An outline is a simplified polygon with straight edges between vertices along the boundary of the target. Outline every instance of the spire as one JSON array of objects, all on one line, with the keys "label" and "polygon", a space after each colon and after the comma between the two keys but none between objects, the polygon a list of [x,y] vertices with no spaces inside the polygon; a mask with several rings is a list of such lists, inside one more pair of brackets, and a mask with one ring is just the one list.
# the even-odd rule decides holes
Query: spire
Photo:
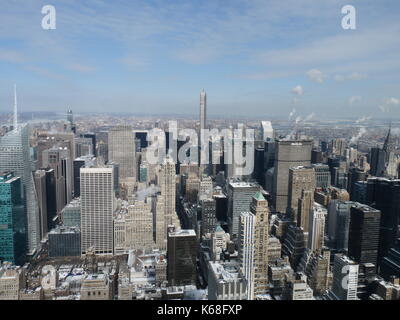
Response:
[{"label": "spire", "polygon": [[14,130],[17,130],[18,122],[17,104],[17,97],[16,84],[14,84],[14,117],[13,122],[14,120],[13,126],[14,124]]},{"label": "spire", "polygon": [[392,147],[391,144],[391,121],[390,121],[388,133],[385,140],[383,148],[384,151],[388,152],[392,151],[391,148]]}]

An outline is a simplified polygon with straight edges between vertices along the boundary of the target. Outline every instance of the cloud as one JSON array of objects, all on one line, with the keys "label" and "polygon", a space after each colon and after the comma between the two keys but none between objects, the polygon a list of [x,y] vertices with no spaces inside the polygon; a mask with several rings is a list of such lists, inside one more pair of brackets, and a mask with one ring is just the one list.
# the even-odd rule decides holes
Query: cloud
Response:
[{"label": "cloud", "polygon": [[74,63],[69,65],[68,64],[67,68],[74,71],[85,73],[93,72],[97,70],[95,67],[87,65],[85,65],[77,63]]},{"label": "cloud", "polygon": [[369,120],[373,117],[369,116],[364,116],[356,120],[356,123],[361,123]]},{"label": "cloud", "polygon": [[390,111],[390,107],[395,105],[399,105],[400,103],[400,99],[392,97],[384,99],[383,104],[382,104],[377,107],[384,113],[386,113]]},{"label": "cloud", "polygon": [[19,52],[14,50],[0,50],[0,61],[3,61],[11,63],[21,63],[26,61],[27,60],[25,56]]},{"label": "cloud", "polygon": [[298,96],[302,96],[304,93],[303,87],[299,85],[295,87],[291,90],[291,94],[292,93]]},{"label": "cloud", "polygon": [[315,116],[315,113],[313,112],[304,118],[304,122],[312,120]]},{"label": "cloud", "polygon": [[350,141],[350,143],[354,144],[355,143],[368,131],[363,127],[362,126],[359,130],[358,134],[357,135],[352,137]]},{"label": "cloud", "polygon": [[358,102],[363,98],[360,96],[351,96],[348,101],[349,105],[353,105],[354,103]]},{"label": "cloud", "polygon": [[367,78],[367,76],[366,74],[362,74],[357,72],[355,72],[345,75],[335,75],[334,77],[335,81],[340,82],[342,82],[348,80],[359,80]]},{"label": "cloud", "polygon": [[325,76],[320,70],[316,69],[310,69],[306,74],[309,78],[312,81],[318,83],[322,83],[324,80]]},{"label": "cloud", "polygon": [[291,112],[289,114],[288,120],[290,121],[295,114],[296,113],[296,109],[294,107]]},{"label": "cloud", "polygon": [[24,67],[25,70],[30,71],[35,73],[53,80],[65,80],[65,77],[62,75],[51,71],[45,68],[34,66],[29,65]]}]

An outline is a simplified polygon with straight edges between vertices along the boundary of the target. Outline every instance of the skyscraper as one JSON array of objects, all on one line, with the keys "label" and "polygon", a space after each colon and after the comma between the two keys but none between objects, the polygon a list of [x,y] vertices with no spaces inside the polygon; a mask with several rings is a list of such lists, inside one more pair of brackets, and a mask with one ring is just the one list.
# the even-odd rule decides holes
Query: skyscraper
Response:
[{"label": "skyscraper", "polygon": [[309,232],[309,248],[313,251],[318,251],[322,249],[324,245],[325,226],[325,222],[327,213],[325,208],[319,204],[315,204],[311,212]]},{"label": "skyscraper", "polygon": [[381,212],[378,210],[365,205],[361,205],[356,207],[351,207],[350,212],[351,211],[349,232],[348,251],[348,255],[353,259],[360,264],[367,263],[371,263],[377,266],[379,239]]},{"label": "skyscraper", "polygon": [[239,245],[238,256],[242,271],[243,274],[246,279],[248,284],[247,291],[248,295],[247,300],[254,300],[254,281],[255,271],[254,267],[255,243],[255,215],[249,212],[244,212],[240,214],[239,221]]},{"label": "skyscraper", "polygon": [[273,200],[276,211],[281,212],[286,212],[288,201],[289,168],[300,166],[311,166],[311,153],[313,141],[310,139],[290,139],[286,138],[276,140],[275,151],[275,155],[274,172],[272,192]]},{"label": "skyscraper", "polygon": [[239,217],[242,212],[249,212],[252,198],[260,189],[259,185],[255,183],[241,182],[230,182],[228,189],[228,196],[229,200],[228,207],[228,214],[229,232],[233,238],[237,237],[239,229]]},{"label": "skyscraper", "polygon": [[15,129],[6,133],[4,136],[0,137],[0,171],[9,171],[14,172],[14,175],[21,178],[23,190],[24,202],[27,214],[28,234],[28,250],[31,255],[40,246],[40,222],[39,211],[32,172],[32,167],[33,167],[30,156],[29,137],[29,132],[27,124],[16,124],[16,118],[14,122]]},{"label": "skyscraper", "polygon": [[315,171],[313,167],[307,167],[301,166],[297,167],[289,168],[288,198],[287,212],[292,218],[295,222],[297,218],[297,211],[299,198],[301,197],[303,191],[310,191],[313,193],[316,186],[315,177]]},{"label": "skyscraper", "polygon": [[263,196],[261,192],[257,192],[255,196],[252,199],[250,210],[255,215],[254,238],[254,294],[266,294],[268,287],[268,249],[269,239],[268,235],[269,225],[269,212],[267,200]]},{"label": "skyscraper", "polygon": [[25,261],[25,257],[27,249],[27,224],[23,201],[21,183],[21,179],[8,172],[0,173],[0,261],[3,262],[7,261],[17,265],[23,265]]},{"label": "skyscraper", "polygon": [[197,238],[194,230],[183,230],[175,231],[173,227],[168,234],[167,256],[168,262],[167,266],[168,270],[168,282],[172,285],[192,285],[196,283],[196,272],[197,244]]},{"label": "skyscraper", "polygon": [[118,163],[120,167],[120,180],[136,177],[136,173],[135,146],[135,140],[134,133],[131,126],[125,126],[118,126],[113,128],[109,131],[108,140],[108,160],[114,162]]},{"label": "skyscraper", "polygon": [[200,130],[202,129],[206,129],[206,93],[203,88],[200,94]]},{"label": "skyscraper", "polygon": [[81,248],[82,254],[85,254],[89,248],[93,246],[98,254],[113,254],[113,216],[115,205],[113,186],[113,169],[105,167],[98,167],[96,168],[81,168],[81,176],[80,180],[81,186]]}]

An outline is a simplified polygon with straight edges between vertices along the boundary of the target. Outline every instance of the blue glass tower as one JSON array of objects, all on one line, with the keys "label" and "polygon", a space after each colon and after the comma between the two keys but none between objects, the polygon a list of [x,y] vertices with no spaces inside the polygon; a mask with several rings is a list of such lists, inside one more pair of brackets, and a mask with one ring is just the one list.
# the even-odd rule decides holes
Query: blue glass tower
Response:
[{"label": "blue glass tower", "polygon": [[21,179],[10,172],[2,172],[0,175],[0,261],[7,261],[17,265],[22,265],[24,264],[27,251],[27,221],[24,208],[24,204],[21,189]]}]

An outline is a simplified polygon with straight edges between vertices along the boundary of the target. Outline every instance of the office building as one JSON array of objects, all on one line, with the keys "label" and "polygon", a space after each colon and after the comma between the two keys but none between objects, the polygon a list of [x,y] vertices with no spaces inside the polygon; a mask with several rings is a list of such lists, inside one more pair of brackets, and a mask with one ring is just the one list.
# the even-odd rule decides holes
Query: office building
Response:
[{"label": "office building", "polygon": [[9,262],[13,264],[20,265],[24,264],[27,252],[27,220],[26,213],[24,209],[21,184],[21,180],[19,177],[15,177],[12,172],[2,172],[0,175],[0,262]]},{"label": "office building", "polygon": [[81,251],[84,255],[90,247],[94,247],[97,254],[113,254],[113,216],[115,208],[115,203],[113,187],[113,169],[105,167],[98,167],[96,168],[81,168],[81,185],[80,183],[81,191]]},{"label": "office building", "polygon": [[380,211],[366,205],[361,205],[357,207],[351,207],[350,214],[349,238],[348,243],[348,256],[360,264],[371,263],[377,267],[379,241],[380,223],[381,215]]},{"label": "office building", "polygon": [[286,212],[288,201],[289,169],[293,167],[306,166],[306,167],[311,165],[311,153],[313,141],[309,139],[277,139],[275,145],[275,157],[273,183],[272,191],[273,203],[275,210],[282,213]]},{"label": "office building", "polygon": [[122,180],[130,178],[136,178],[136,173],[135,140],[133,131],[131,126],[118,126],[113,128],[109,131],[108,138],[108,160],[119,164],[120,174],[120,179]]},{"label": "office building", "polygon": [[71,227],[57,226],[55,229],[51,230],[48,234],[49,257],[81,256],[81,242],[80,240],[81,236],[80,231],[78,227]]},{"label": "office building", "polygon": [[188,285],[196,284],[196,262],[198,247],[196,234],[194,230],[183,230],[175,231],[173,227],[168,234],[167,255],[168,265],[167,263],[168,273],[168,283],[173,286]]}]

